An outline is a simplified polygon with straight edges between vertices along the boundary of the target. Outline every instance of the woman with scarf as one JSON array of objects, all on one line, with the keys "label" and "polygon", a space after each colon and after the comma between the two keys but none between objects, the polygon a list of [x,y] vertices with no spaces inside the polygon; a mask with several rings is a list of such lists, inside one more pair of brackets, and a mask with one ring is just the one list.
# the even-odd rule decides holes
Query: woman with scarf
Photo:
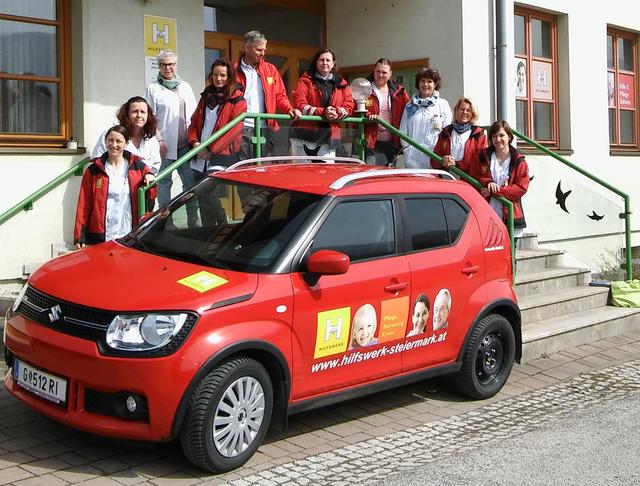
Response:
[{"label": "woman with scarf", "polygon": [[432,159],[431,164],[433,168],[447,168],[455,166],[468,174],[472,171],[472,166],[478,163],[479,154],[487,145],[487,138],[483,129],[475,124],[479,117],[477,109],[471,99],[462,96],[453,107],[454,119],[452,124],[445,127],[440,133],[436,144],[433,150],[436,154],[442,157],[442,163]]},{"label": "woman with scarf", "polygon": [[[452,122],[452,113],[448,102],[439,96],[439,90],[441,86],[441,77],[436,69],[426,68],[418,72],[415,77],[415,86],[419,91],[406,105],[401,120],[399,130],[403,132],[429,150],[433,150],[439,134],[443,128]],[[402,142],[405,159],[405,167],[410,168],[431,168],[430,158],[421,151],[406,142]]]},{"label": "woman with scarf", "polygon": [[527,191],[530,180],[528,166],[524,156],[513,147],[513,132],[506,121],[502,120],[495,122],[489,129],[488,134],[490,145],[480,152],[478,163],[472,166],[471,175],[477,179],[483,186],[480,191],[483,196],[489,200],[490,204],[506,223],[508,215],[507,209],[495,196],[501,196],[513,202],[514,210],[514,216],[515,238],[523,235],[526,223],[522,207],[521,199]]},{"label": "woman with scarf", "polygon": [[[229,60],[221,58],[214,61],[208,78],[209,84],[205,89],[191,118],[191,122],[188,131],[188,140],[191,147],[196,147],[239,115],[247,111],[247,103],[241,92],[236,86],[236,79],[234,67]],[[206,177],[207,173],[216,167],[228,167],[237,161],[241,143],[243,124],[239,122],[236,126],[199,153],[190,163],[194,182],[198,182]],[[202,222],[211,220],[211,208],[208,203],[211,198],[203,201],[200,197],[199,203]]]},{"label": "woman with scarf", "polygon": [[300,77],[294,93],[294,108],[299,109],[303,115],[314,115],[323,117],[328,122],[300,122],[291,141],[291,155],[327,155],[334,156],[341,136],[339,127],[337,123],[329,123],[349,116],[352,112],[354,105],[351,89],[346,81],[336,73],[335,55],[330,48],[321,48],[314,55],[306,72]]},{"label": "woman with scarf", "polygon": [[[160,148],[162,159],[160,170],[164,170],[189,150],[187,132],[196,104],[195,96],[190,85],[179,77],[177,73],[177,64],[178,58],[175,52],[168,50],[163,50],[158,54],[157,59],[159,70],[157,80],[147,86],[144,96],[158,119]],[[172,176],[158,180],[158,200],[161,207],[166,205],[171,198]],[[183,164],[178,170],[182,183],[182,189],[187,190],[193,185],[191,170],[188,164]],[[197,207],[193,204],[187,204],[187,210],[189,227],[195,226],[197,222]]]}]

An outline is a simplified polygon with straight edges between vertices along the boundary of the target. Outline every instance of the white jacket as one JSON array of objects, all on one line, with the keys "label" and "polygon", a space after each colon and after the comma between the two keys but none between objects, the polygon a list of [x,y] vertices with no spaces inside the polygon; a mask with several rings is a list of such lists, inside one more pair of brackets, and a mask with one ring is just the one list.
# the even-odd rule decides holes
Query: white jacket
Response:
[{"label": "white jacket", "polygon": [[[419,107],[414,115],[409,119],[406,106],[401,119],[399,130],[404,133],[430,150],[434,148],[441,130],[452,122],[452,112],[448,102],[442,98],[438,98],[436,104],[426,107]],[[406,168],[431,168],[430,158],[425,154],[409,144],[402,142]]]},{"label": "white jacket", "polygon": [[[185,107],[186,127],[189,127],[191,117],[196,107],[196,101],[195,96],[191,87],[186,81],[182,80],[175,91],[164,87],[156,81],[149,84],[145,90],[144,97],[152,108],[157,118],[160,131],[167,148],[166,159],[176,160],[177,156],[179,123],[179,111],[180,105],[179,98],[183,99],[185,103]],[[187,134],[185,130],[185,140],[182,141],[182,145],[189,146],[186,140]]]}]

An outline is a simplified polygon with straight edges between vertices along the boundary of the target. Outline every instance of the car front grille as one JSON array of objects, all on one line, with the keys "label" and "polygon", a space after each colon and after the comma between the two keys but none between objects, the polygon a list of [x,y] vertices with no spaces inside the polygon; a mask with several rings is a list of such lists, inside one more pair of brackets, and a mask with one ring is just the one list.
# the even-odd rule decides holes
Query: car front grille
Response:
[{"label": "car front grille", "polygon": [[102,354],[114,356],[143,357],[154,357],[170,354],[177,350],[186,338],[197,321],[197,315],[190,312],[183,326],[173,339],[166,345],[160,348],[143,352],[134,352],[115,350],[106,344],[106,331],[110,324],[118,313],[79,305],[51,297],[29,286],[18,307],[17,313],[32,321],[54,330],[83,339],[94,341]]}]

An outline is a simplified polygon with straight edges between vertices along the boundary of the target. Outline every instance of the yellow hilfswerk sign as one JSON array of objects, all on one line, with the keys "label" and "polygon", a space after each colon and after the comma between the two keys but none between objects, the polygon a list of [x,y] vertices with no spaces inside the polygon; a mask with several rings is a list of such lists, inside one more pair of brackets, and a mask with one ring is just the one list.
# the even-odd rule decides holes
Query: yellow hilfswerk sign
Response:
[{"label": "yellow hilfswerk sign", "polygon": [[162,50],[168,50],[177,51],[177,19],[148,15],[144,15],[144,38],[145,72],[145,86],[156,79],[158,72],[156,57]]}]

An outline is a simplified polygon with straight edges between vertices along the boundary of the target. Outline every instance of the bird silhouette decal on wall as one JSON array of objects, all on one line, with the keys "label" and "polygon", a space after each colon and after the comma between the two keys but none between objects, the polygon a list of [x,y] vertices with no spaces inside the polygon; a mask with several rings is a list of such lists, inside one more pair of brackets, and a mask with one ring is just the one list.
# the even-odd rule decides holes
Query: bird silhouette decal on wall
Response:
[{"label": "bird silhouette decal on wall", "polygon": [[599,215],[594,211],[592,209],[592,213],[591,215],[587,215],[587,217],[595,221],[598,221],[604,218],[604,215]]},{"label": "bird silhouette decal on wall", "polygon": [[315,149],[311,149],[306,146],[306,144],[303,144],[303,147],[306,155],[309,156],[314,156],[318,155],[318,153],[321,147],[321,145],[318,145]]},{"label": "bird silhouette decal on wall", "polygon": [[570,190],[566,192],[563,192],[561,188],[561,181],[559,181],[557,186],[556,189],[555,196],[556,194],[556,204],[558,204],[562,210],[563,210],[569,214],[569,212],[566,206],[566,200],[572,191]]}]

